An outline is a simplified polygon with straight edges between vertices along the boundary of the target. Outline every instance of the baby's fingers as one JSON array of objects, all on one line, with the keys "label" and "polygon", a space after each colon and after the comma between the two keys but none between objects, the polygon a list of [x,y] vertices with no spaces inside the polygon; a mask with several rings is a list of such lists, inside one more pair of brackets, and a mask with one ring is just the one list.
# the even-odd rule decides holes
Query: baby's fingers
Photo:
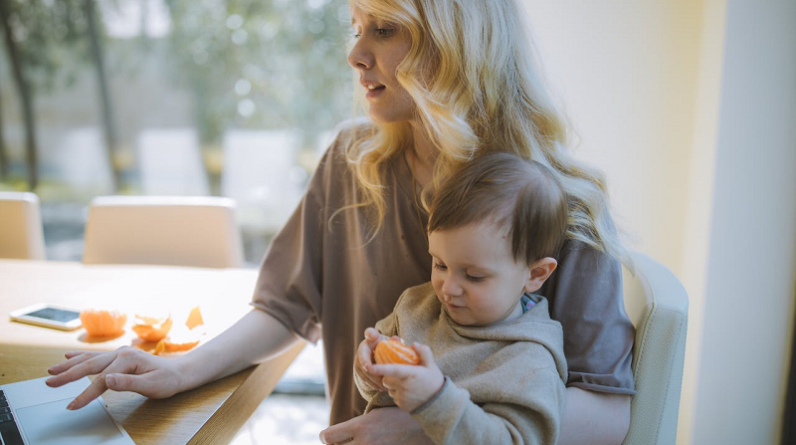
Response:
[{"label": "baby's fingers", "polygon": [[384,378],[389,377],[400,379],[405,379],[415,375],[417,367],[412,365],[394,364],[383,364],[381,365],[372,365],[370,373],[375,376],[380,376]]},{"label": "baby's fingers", "polygon": [[436,367],[436,364],[433,358],[433,354],[430,348],[424,344],[418,343],[414,343],[412,347],[417,353],[420,359],[420,365],[427,367]]}]

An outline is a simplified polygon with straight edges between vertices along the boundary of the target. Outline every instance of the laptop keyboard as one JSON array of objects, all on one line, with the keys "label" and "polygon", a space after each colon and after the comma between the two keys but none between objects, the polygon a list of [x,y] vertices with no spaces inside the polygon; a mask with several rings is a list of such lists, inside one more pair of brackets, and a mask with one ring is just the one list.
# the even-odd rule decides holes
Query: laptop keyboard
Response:
[{"label": "laptop keyboard", "polygon": [[5,396],[4,392],[0,389],[0,435],[3,445],[24,445],[20,432],[11,412],[9,405]]}]

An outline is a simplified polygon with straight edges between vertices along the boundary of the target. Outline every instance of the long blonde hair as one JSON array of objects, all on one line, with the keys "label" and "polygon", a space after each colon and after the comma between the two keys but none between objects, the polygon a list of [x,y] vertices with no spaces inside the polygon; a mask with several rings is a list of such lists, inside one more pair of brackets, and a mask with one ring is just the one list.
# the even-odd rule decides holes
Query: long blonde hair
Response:
[{"label": "long blonde hair", "polygon": [[[568,126],[563,114],[557,109],[543,82],[534,46],[526,32],[523,12],[515,0],[350,0],[350,5],[375,18],[404,28],[411,37],[411,47],[406,57],[397,67],[396,78],[414,100],[418,119],[430,140],[439,151],[432,180],[423,190],[423,203],[427,206],[429,196],[448,177],[477,155],[492,151],[506,151],[536,161],[552,170],[567,195],[569,210],[567,236],[613,256],[629,266],[631,262],[610,217],[606,183],[602,172],[576,159],[569,153]],[[356,205],[373,209],[376,231],[381,227],[386,209],[383,193],[384,166],[413,142],[409,123],[372,124],[367,131],[355,131],[346,148],[346,154],[360,185],[362,200]]]}]

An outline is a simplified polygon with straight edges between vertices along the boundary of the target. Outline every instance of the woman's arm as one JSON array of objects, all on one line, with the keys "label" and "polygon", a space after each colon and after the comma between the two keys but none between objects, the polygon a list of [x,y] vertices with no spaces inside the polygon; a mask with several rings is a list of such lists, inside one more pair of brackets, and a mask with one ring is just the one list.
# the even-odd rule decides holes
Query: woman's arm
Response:
[{"label": "woman's arm", "polygon": [[[557,445],[581,444],[588,445],[600,445],[621,444],[628,430],[630,418],[630,396],[591,392],[568,386],[566,390],[567,403],[561,424],[561,432]],[[367,444],[388,445],[407,444],[429,444],[433,443],[424,433],[419,423],[408,414],[396,407],[373,410],[369,413],[330,427],[320,433],[321,443],[332,444],[354,439],[346,445]]]},{"label": "woman's arm", "polygon": [[88,375],[99,374],[92,384],[71,403],[69,409],[79,409],[109,389],[120,391],[134,391],[151,398],[163,398],[191,389],[232,374],[280,353],[292,345],[298,338],[271,316],[261,310],[253,310],[220,335],[188,354],[177,358],[158,357],[131,347],[125,347],[109,352],[78,352],[66,354],[68,360],[52,367],[48,371],[54,376],[47,380],[48,386],[57,387]]},{"label": "woman's arm", "polygon": [[566,391],[567,401],[562,419],[561,433],[557,445],[602,445],[621,444],[628,432],[630,421],[630,408],[631,396],[593,392],[574,387],[568,387]]}]

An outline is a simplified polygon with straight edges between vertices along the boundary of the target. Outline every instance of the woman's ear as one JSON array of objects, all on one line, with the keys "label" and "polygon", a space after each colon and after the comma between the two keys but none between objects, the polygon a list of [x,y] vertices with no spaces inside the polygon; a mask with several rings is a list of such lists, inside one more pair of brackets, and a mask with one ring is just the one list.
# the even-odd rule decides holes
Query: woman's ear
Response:
[{"label": "woman's ear", "polygon": [[549,257],[545,257],[534,262],[528,266],[529,270],[528,280],[525,287],[526,292],[534,292],[541,288],[544,283],[556,268],[558,262],[554,259]]}]

